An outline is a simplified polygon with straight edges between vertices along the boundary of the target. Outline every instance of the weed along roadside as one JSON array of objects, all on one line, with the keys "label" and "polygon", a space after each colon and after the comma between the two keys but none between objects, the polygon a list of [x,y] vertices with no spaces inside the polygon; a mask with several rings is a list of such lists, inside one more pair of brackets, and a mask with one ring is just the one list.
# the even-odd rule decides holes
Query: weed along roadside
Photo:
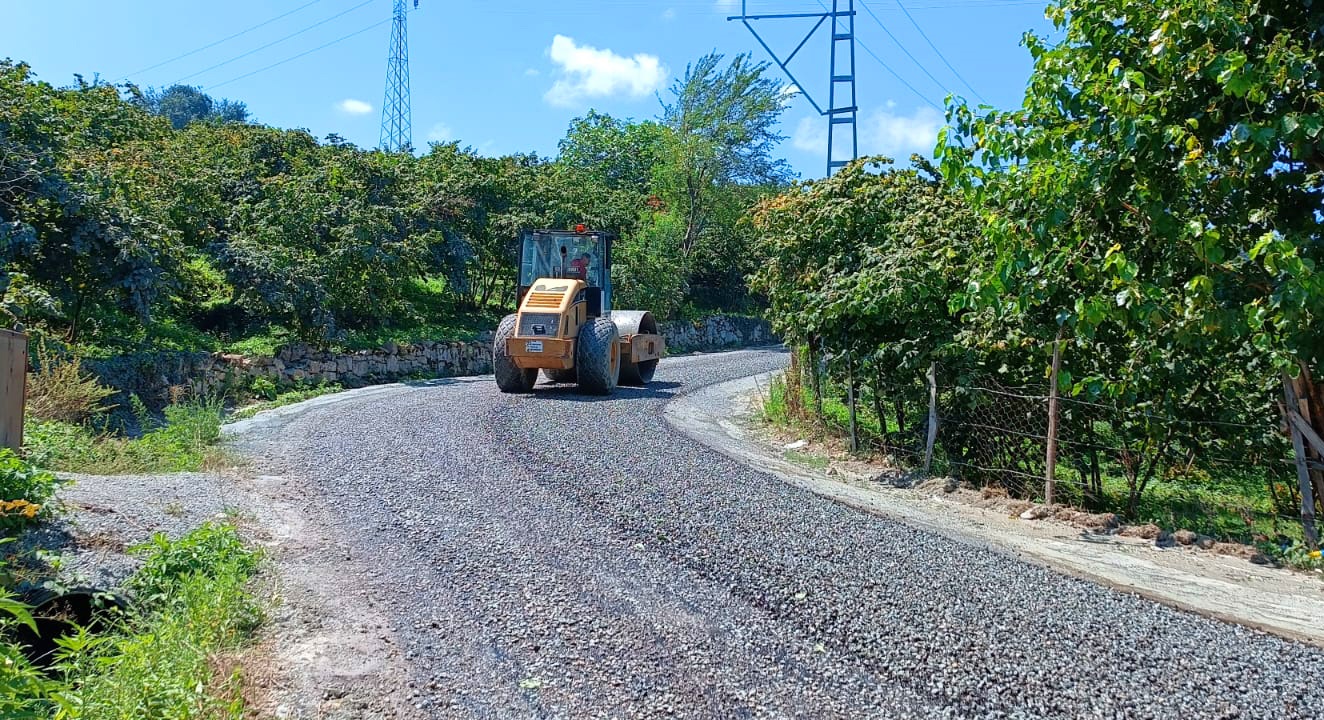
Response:
[{"label": "weed along roadside", "polygon": [[[113,601],[109,594],[94,598],[87,613],[66,624],[43,619],[56,603],[32,607],[22,602],[24,595],[0,590],[0,674],[0,717],[131,718],[239,717],[243,708],[240,673],[219,674],[225,655],[240,652],[260,623],[263,612],[248,588],[261,554],[247,548],[231,525],[207,524],[173,541],[161,535],[132,551],[142,557],[142,565],[123,585],[124,601]],[[0,567],[8,576],[16,569],[8,562]]]},{"label": "weed along roadside", "polygon": [[263,555],[239,531],[241,497],[202,469],[219,470],[230,461],[218,444],[226,410],[220,400],[177,396],[168,406],[154,412],[135,395],[112,417],[114,389],[100,385],[83,367],[77,355],[60,357],[39,343],[34,370],[30,375],[24,457],[0,449],[0,699],[0,718],[140,718],[241,717],[244,711],[243,676],[239,661],[261,623],[265,606],[253,583]]}]

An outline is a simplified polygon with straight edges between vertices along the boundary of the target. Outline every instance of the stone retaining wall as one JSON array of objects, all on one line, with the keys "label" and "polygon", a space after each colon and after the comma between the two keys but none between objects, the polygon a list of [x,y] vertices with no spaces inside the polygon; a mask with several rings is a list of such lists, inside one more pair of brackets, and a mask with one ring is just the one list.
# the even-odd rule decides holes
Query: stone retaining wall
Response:
[{"label": "stone retaining wall", "polygon": [[[225,354],[166,352],[120,356],[111,359],[85,361],[85,367],[104,383],[120,390],[121,395],[110,400],[124,406],[130,393],[137,393],[149,406],[160,407],[171,401],[172,388],[184,388],[197,395],[222,394],[231,390],[251,387],[254,378],[266,378],[278,386],[304,384],[337,383],[350,388],[411,378],[452,377],[491,373],[491,332],[474,341],[424,341],[407,344],[389,343],[381,349],[334,353],[300,344],[283,347],[274,357]],[[718,350],[776,342],[766,321],[742,317],[714,316],[701,321],[662,323],[661,329],[671,353]]]}]

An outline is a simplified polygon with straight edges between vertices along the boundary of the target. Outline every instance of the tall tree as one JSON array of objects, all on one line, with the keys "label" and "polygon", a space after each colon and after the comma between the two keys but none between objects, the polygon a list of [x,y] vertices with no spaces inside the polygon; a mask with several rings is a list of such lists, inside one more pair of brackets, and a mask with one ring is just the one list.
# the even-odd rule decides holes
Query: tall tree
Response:
[{"label": "tall tree", "polygon": [[245,122],[248,118],[248,111],[244,103],[226,99],[216,100],[196,87],[177,84],[162,90],[150,89],[141,96],[141,102],[149,111],[168,119],[174,129],[181,129],[193,122],[212,120],[224,122]]},{"label": "tall tree", "polygon": [[777,124],[786,106],[782,83],[768,74],[768,63],[754,63],[748,54],[739,55],[723,67],[723,55],[714,53],[699,58],[672,87],[672,102],[664,104],[662,122],[671,131],[657,182],[670,204],[680,213],[686,227],[681,248],[688,256],[697,247],[711,219],[716,189],[735,184],[778,186],[786,184],[793,175],[787,162],[771,156],[776,146],[784,137],[777,133]]}]

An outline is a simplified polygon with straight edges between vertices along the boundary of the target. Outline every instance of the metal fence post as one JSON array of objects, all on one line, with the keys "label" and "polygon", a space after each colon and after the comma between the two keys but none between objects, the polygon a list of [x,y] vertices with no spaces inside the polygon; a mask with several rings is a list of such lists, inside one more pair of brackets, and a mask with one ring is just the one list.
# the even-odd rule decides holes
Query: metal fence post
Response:
[{"label": "metal fence post", "polygon": [[1299,400],[1292,379],[1284,372],[1282,378],[1285,403],[1284,409],[1293,447],[1301,497],[1301,519],[1305,538],[1311,548],[1319,548],[1319,538],[1315,525],[1314,501],[1312,484],[1304,446],[1304,430],[1310,426],[1301,418]]},{"label": "metal fence post", "polygon": [[1048,403],[1048,424],[1046,444],[1045,495],[1045,504],[1051,505],[1054,501],[1055,487],[1055,474],[1057,459],[1058,413],[1058,398],[1059,394],[1058,381],[1062,351],[1061,330],[1054,344],[1054,349],[1050,377],[1050,383]]},{"label": "metal fence post", "polygon": [[924,469],[926,475],[930,473],[934,448],[938,429],[936,371],[936,363],[931,363],[928,373],[929,391],[929,405],[928,428],[925,456]]}]

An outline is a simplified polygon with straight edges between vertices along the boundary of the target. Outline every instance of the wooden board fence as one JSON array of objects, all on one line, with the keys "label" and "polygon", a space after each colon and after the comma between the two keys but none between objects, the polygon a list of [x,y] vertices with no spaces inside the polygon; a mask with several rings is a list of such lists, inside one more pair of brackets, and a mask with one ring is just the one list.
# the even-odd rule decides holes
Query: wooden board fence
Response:
[{"label": "wooden board fence", "polygon": [[26,334],[0,329],[0,404],[0,447],[13,449],[16,453],[21,448],[23,435],[23,420],[26,392],[26,375],[28,356],[28,340]]}]

